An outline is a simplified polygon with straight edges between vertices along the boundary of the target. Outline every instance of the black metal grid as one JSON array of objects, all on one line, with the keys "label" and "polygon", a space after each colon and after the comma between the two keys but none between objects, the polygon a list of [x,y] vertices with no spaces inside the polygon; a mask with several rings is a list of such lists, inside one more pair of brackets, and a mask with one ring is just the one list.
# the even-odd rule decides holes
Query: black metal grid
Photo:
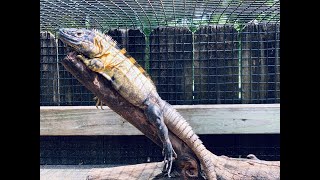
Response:
[{"label": "black metal grid", "polygon": [[241,51],[239,51],[241,54],[241,73],[242,77],[241,86],[242,103],[275,103],[280,102],[280,24],[258,24],[256,25],[251,25],[244,27],[240,35],[241,47]]},{"label": "black metal grid", "polygon": [[[161,152],[161,148],[148,139],[144,136],[40,136],[40,164],[55,165],[76,165],[80,164],[84,165],[88,165],[92,164],[97,165],[105,164],[114,165],[132,164],[163,161],[163,158]],[[248,154],[255,154],[259,159],[271,161],[272,160],[280,160],[280,134],[268,134],[264,135],[260,134],[253,134],[251,135],[200,135],[200,137],[208,149],[218,155],[224,155],[237,158],[241,157],[245,159]]]},{"label": "black metal grid", "polygon": [[157,87],[157,90],[161,98],[167,101],[171,104],[193,104],[193,96],[192,92],[193,80],[193,50],[192,33],[188,29],[183,27],[179,28],[173,27],[160,27],[153,30],[150,35],[150,69],[149,71],[152,78]]},{"label": "black metal grid", "polygon": [[57,84],[58,84],[57,69],[58,64],[57,59],[57,51],[54,36],[48,33],[40,33],[40,88],[40,105],[58,105],[59,101],[58,97]]},{"label": "black metal grid", "polygon": [[[226,25],[202,26],[193,33],[185,27],[160,27],[153,29],[148,36],[139,30],[129,29],[113,29],[106,32],[116,40],[121,48],[125,48],[151,76],[156,85],[160,96],[171,104],[217,104],[260,103],[280,103],[280,24],[256,24],[252,23],[243,27],[239,32],[234,26]],[[94,105],[93,94],[83,86],[68,72],[64,68],[60,62],[66,55],[69,50],[60,40],[56,41],[53,34],[42,32],[40,37],[41,45],[40,72],[40,105]]]},{"label": "black metal grid", "polygon": [[239,62],[241,59],[238,55],[240,41],[237,38],[238,33],[234,27],[229,25],[218,25],[216,26],[204,26],[200,28],[195,32],[194,67],[194,84],[195,88],[194,95],[195,95],[194,100],[196,104],[232,104],[241,103],[241,98],[239,94],[241,90],[239,87],[240,74],[239,73]]},{"label": "black metal grid", "polygon": [[[199,1],[187,0],[183,1],[115,0],[104,1],[92,0],[57,0],[53,1],[41,0],[40,5],[41,54],[40,63],[40,105],[44,106],[61,105],[94,105],[93,95],[65,70],[60,61],[66,54],[68,50],[60,41],[56,42],[54,38],[57,28],[63,27],[96,28],[113,37],[121,48],[125,48],[151,76],[157,87],[160,96],[171,104],[221,104],[254,103],[280,103],[280,2],[276,0],[243,1],[233,0],[215,0]],[[44,34],[45,30],[51,31],[52,35]]]},{"label": "black metal grid", "polygon": [[[67,54],[71,49],[64,44],[59,40],[55,39],[56,35],[46,31],[40,33],[40,49],[41,47],[40,56],[40,106],[82,106],[95,105],[94,95],[88,90],[74,77],[66,70],[60,62]],[[125,48],[137,61],[143,68],[146,68],[145,60],[146,52],[146,47],[145,36],[141,31],[137,30],[114,29],[107,32],[105,32],[117,41],[120,48]]]},{"label": "black metal grid", "polygon": [[254,20],[263,23],[276,22],[280,21],[280,0],[252,0],[248,1],[238,0],[160,0],[153,1],[149,0],[110,0],[106,1],[94,0],[40,0],[40,30],[54,30],[61,27],[78,27],[97,28],[103,30],[107,30],[111,28],[125,28],[152,29],[159,26],[172,26],[197,27],[202,25],[223,24],[231,24],[233,25],[244,24]]},{"label": "black metal grid", "polygon": [[41,50],[40,63],[40,105],[44,106],[48,106],[81,105],[87,105],[94,102],[93,98],[93,94],[88,90],[77,80],[68,72],[64,68],[60,62],[63,58],[67,55],[68,49],[61,41],[56,39],[54,35],[48,32],[41,32],[40,35],[40,46]]},{"label": "black metal grid", "polygon": [[[280,0],[257,0],[253,1],[231,0],[155,0],[110,0],[106,1],[94,0],[40,0],[40,41],[41,45],[40,68],[40,106],[57,106],[70,105],[75,106],[94,105],[93,95],[63,68],[60,62],[68,52],[68,48],[54,38],[57,29],[62,27],[95,28],[113,37],[120,47],[124,47],[152,77],[162,98],[172,104],[224,104],[247,103],[280,103]],[[151,161],[162,161],[161,149],[144,136],[117,137],[99,136],[40,136],[40,164],[133,164],[147,162],[149,157]],[[264,160],[280,160],[280,148],[279,135],[199,135],[208,149],[218,155],[226,155],[232,157],[244,157],[251,153]]]}]

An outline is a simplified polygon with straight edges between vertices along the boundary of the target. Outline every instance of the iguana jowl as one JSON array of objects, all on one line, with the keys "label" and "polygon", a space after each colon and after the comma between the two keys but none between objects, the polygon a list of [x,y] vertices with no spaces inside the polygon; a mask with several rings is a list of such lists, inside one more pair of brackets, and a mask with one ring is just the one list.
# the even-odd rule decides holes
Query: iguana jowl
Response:
[{"label": "iguana jowl", "polygon": [[157,133],[163,145],[163,152],[165,165],[164,168],[170,178],[170,174],[172,166],[173,158],[177,156],[173,148],[168,135],[168,128],[191,148],[199,159],[204,168],[207,179],[216,179],[216,175],[214,171],[214,167],[210,156],[212,153],[207,150],[200,139],[194,132],[191,127],[181,115],[169,104],[163,100],[161,98],[158,94],[155,86],[149,76],[135,60],[127,54],[125,50],[118,47],[116,43],[110,36],[103,34],[97,30],[80,29],[72,28],[61,28],[58,34],[60,40],[72,47],[76,51],[82,55],[76,56],[81,60],[92,70],[101,74],[110,81],[113,87],[129,102],[143,110],[148,120],[156,127],[158,131]]}]

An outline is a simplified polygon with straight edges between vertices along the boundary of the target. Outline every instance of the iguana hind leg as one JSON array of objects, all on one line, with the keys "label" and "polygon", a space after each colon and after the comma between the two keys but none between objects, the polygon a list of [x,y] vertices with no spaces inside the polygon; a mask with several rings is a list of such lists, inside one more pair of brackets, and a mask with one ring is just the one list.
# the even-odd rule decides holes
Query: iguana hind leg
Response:
[{"label": "iguana hind leg", "polygon": [[168,129],[164,122],[163,118],[163,114],[160,108],[157,104],[148,102],[146,102],[147,108],[146,108],[144,113],[145,113],[148,120],[156,127],[158,131],[157,133],[160,139],[163,144],[163,149],[162,153],[164,157],[164,169],[163,167],[164,172],[168,174],[168,177],[172,177],[170,175],[172,167],[172,164],[174,157],[177,158],[177,155],[173,148],[170,140],[168,134]]}]

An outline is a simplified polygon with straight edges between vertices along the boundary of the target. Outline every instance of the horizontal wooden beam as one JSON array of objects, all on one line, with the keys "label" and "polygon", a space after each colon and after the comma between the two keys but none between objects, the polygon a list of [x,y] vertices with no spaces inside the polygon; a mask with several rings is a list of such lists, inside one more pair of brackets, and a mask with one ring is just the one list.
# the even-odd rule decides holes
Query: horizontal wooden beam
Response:
[{"label": "horizontal wooden beam", "polygon": [[[231,105],[176,105],[174,106],[189,123],[197,134],[263,134],[280,133],[280,104],[235,104]],[[104,107],[104,110],[97,109],[93,106],[40,106],[40,135],[142,135],[142,133],[130,124],[127,121],[107,107]]]}]

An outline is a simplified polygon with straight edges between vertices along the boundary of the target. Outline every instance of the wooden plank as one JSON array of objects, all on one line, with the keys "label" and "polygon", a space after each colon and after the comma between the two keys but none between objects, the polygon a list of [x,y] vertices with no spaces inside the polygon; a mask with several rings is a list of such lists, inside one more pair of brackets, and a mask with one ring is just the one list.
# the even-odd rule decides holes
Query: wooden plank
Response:
[{"label": "wooden plank", "polygon": [[[212,32],[214,28],[211,26],[207,26],[201,27],[194,33],[194,102],[197,104],[211,104],[209,103],[216,104],[216,92],[217,88],[215,87],[216,83],[213,83],[210,85],[212,89],[209,88],[209,80],[213,81],[216,79],[209,76],[209,68],[212,68],[214,60],[216,60],[215,55],[213,49],[216,49],[215,45],[216,39],[215,33]],[[212,73],[216,71],[211,70]],[[209,93],[210,89],[212,91]],[[208,99],[212,99],[211,101]]]},{"label": "wooden plank", "polygon": [[127,51],[145,70],[147,70],[145,64],[146,64],[145,62],[146,44],[145,35],[138,29],[129,29],[128,32],[128,44],[126,48]]},{"label": "wooden plank", "polygon": [[154,82],[157,87],[158,92],[161,98],[165,100],[174,105],[179,104],[192,104],[192,38],[192,34],[187,28],[183,27],[158,27],[151,32],[150,37],[150,74]]},{"label": "wooden plank", "polygon": [[67,71],[61,63],[60,63],[62,59],[66,57],[66,56],[72,49],[64,44],[59,38],[58,43],[58,49],[59,67],[58,65],[59,71],[59,80],[58,78],[59,83],[60,105],[63,106],[85,106],[94,105],[95,101],[93,100],[94,96],[91,92],[80,83],[76,78],[72,76],[72,74]]},{"label": "wooden plank", "polygon": [[[114,179],[121,180],[134,179],[141,180],[152,179],[156,176],[162,172],[163,162],[154,162],[152,163],[147,163],[132,165],[121,166],[117,167],[105,168],[95,168],[91,169],[88,173],[87,180],[91,180]],[[162,178],[165,179],[169,179],[167,178]],[[171,178],[174,179],[176,178]]]},{"label": "wooden plank", "polygon": [[40,99],[41,105],[59,105],[58,81],[58,71],[57,52],[57,48],[55,40],[54,35],[49,32],[40,32],[40,87]]},{"label": "wooden plank", "polygon": [[125,48],[128,53],[145,69],[145,54],[146,46],[145,35],[138,29],[111,29],[106,33],[110,36],[116,41],[119,48]]},{"label": "wooden plank", "polygon": [[105,168],[110,168],[115,166],[117,165],[110,165],[108,164],[102,165],[62,165],[58,164],[60,165],[40,165],[40,179],[43,180],[85,180],[88,175],[88,173],[94,169]]},{"label": "wooden plank", "polygon": [[[242,45],[242,56],[241,63],[242,67],[241,72],[242,72],[241,77],[241,83],[242,81],[241,89],[241,93],[242,103],[251,103],[252,96],[252,66],[252,62],[254,58],[252,58],[254,52],[256,52],[259,47],[257,46],[260,44],[256,43],[258,42],[252,43],[252,41],[257,41],[258,37],[257,30],[257,28],[255,24],[250,24],[244,29],[241,36],[243,38],[241,39]],[[252,52],[252,49],[256,49],[256,50]]]},{"label": "wooden plank", "polygon": [[243,30],[242,35],[242,103],[280,103],[280,72],[279,43],[279,26],[275,24],[269,23],[271,24],[250,24]]},{"label": "wooden plank", "polygon": [[[176,105],[174,106],[191,125],[197,134],[244,134],[257,133],[261,134],[272,133],[280,133],[280,104],[237,104],[235,105]],[[120,116],[107,107],[103,110],[97,109],[93,106],[62,106],[48,107],[42,106],[40,109],[40,135],[141,135],[143,134],[126,121]]]},{"label": "wooden plank", "polygon": [[218,25],[216,26],[205,26],[201,27],[195,32],[194,39],[195,39],[194,46],[194,82],[195,86],[194,99],[195,103],[200,104],[233,104],[238,103],[239,99],[238,76],[239,73],[237,43],[237,32],[233,26],[223,25]]},{"label": "wooden plank", "polygon": [[126,45],[128,44],[127,41],[128,40],[127,37],[127,30],[125,29],[111,29],[107,31],[106,34],[110,36],[116,41],[118,46],[120,47],[118,48],[127,48]]},{"label": "wooden plank", "polygon": [[276,96],[275,94],[276,99],[275,103],[280,103],[280,23],[275,25],[276,28],[275,29],[276,33],[275,38],[276,43],[275,50],[275,70],[276,76],[275,80],[276,92]]},{"label": "wooden plank", "polygon": [[58,40],[58,49],[59,57],[58,55],[59,61],[59,70],[60,68],[61,72],[59,72],[59,83],[60,101],[60,105],[64,106],[69,105],[76,105],[72,103],[74,102],[73,101],[78,99],[74,99],[74,98],[78,98],[81,96],[77,95],[74,95],[74,92],[75,86],[73,86],[73,82],[80,84],[81,83],[77,82],[75,78],[68,72],[65,69],[60,62],[67,54],[67,52],[71,49],[65,45],[59,38]]},{"label": "wooden plank", "polygon": [[280,24],[269,23],[265,25],[266,27],[266,38],[267,44],[266,42],[267,54],[268,75],[267,84],[268,82],[267,103],[280,103],[280,52],[279,54],[280,48]]}]

